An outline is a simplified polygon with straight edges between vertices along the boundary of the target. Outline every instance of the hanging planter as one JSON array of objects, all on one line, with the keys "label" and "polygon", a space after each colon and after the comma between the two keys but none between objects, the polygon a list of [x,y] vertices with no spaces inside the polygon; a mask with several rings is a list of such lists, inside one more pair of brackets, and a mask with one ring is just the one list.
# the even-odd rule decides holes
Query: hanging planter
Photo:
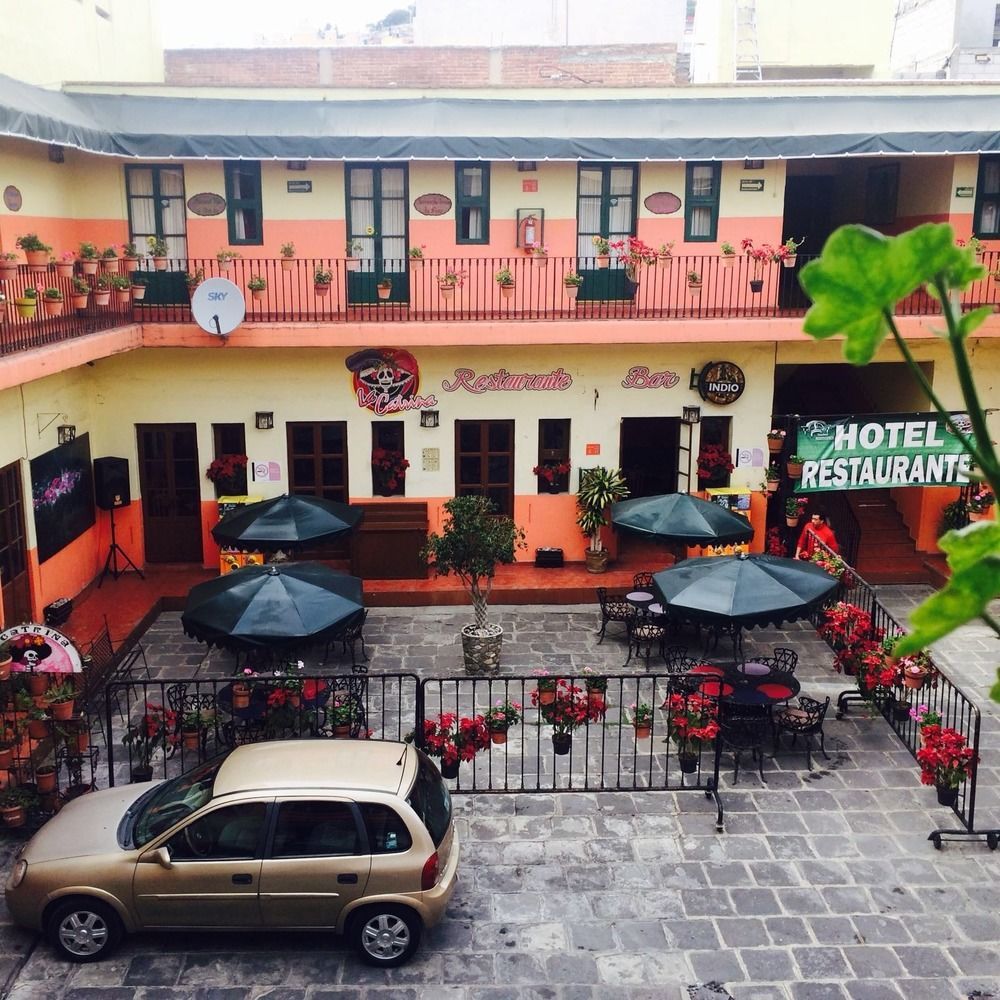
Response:
[{"label": "hanging planter", "polygon": [[133,283],[130,288],[132,299],[137,302],[143,300],[146,292],[146,287],[145,283]]},{"label": "hanging planter", "polygon": [[377,295],[380,300],[386,300],[390,297],[392,289],[392,282],[388,279],[380,281],[376,284]]},{"label": "hanging planter", "polygon": [[553,732],[552,739],[553,750],[556,755],[565,755],[569,754],[572,743],[572,733],[568,732]]},{"label": "hanging planter", "polygon": [[70,279],[73,275],[74,263],[73,259],[68,261],[60,261],[55,264],[55,268],[56,276],[59,278]]},{"label": "hanging planter", "polygon": [[355,272],[360,270],[361,260],[353,257],[348,257],[346,260],[346,270]]},{"label": "hanging planter", "polygon": [[598,269],[605,269],[609,268],[610,262],[610,254],[598,254],[595,258]]},{"label": "hanging planter", "polygon": [[678,758],[681,772],[687,774],[697,773],[699,757],[696,753],[688,753],[680,752]]},{"label": "hanging planter", "polygon": [[578,295],[580,286],[583,281],[583,277],[573,272],[565,274],[563,281],[565,295],[571,300],[576,300]]},{"label": "hanging planter", "polygon": [[502,298],[509,299],[513,297],[516,287],[514,282],[499,285]]},{"label": "hanging planter", "polygon": [[749,280],[749,285],[751,293],[758,294],[762,291],[763,285],[763,278],[755,278]]},{"label": "hanging planter", "polygon": [[798,479],[802,476],[803,460],[802,456],[792,455],[786,460],[786,471],[788,476],[793,479]]},{"label": "hanging planter", "polygon": [[455,293],[455,285],[449,282],[439,282],[439,291],[442,297],[445,301],[449,301],[453,300]]},{"label": "hanging planter", "polygon": [[937,800],[940,805],[948,807],[952,807],[956,804],[959,790],[958,787],[950,787],[946,785],[938,784],[934,787],[936,788]]}]

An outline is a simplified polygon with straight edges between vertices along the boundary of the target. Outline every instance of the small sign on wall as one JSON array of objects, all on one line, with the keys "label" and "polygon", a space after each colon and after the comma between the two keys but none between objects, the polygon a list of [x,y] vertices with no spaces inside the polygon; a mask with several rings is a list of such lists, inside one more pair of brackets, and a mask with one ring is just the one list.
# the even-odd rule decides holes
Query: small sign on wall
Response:
[{"label": "small sign on wall", "polygon": [[974,187],[970,186],[958,186],[955,190],[955,198],[970,198],[974,197]]},{"label": "small sign on wall", "polygon": [[254,482],[277,482],[281,480],[281,473],[280,464],[275,461],[262,461],[252,463],[252,477]]},{"label": "small sign on wall", "polygon": [[312,184],[311,180],[287,180],[286,185],[287,193],[312,193]]},{"label": "small sign on wall", "polygon": [[587,443],[585,449],[585,454],[588,456],[596,456],[601,454],[601,447],[599,443]]},{"label": "small sign on wall", "polygon": [[764,179],[740,179],[740,192],[763,192],[765,183]]}]

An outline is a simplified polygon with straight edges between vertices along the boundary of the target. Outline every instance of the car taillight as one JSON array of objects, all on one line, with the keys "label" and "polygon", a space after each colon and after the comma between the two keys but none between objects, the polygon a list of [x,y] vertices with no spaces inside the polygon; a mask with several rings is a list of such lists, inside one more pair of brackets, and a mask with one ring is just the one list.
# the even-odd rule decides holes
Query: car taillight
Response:
[{"label": "car taillight", "polygon": [[438,879],[439,873],[439,857],[436,851],[427,859],[423,867],[421,877],[421,890],[426,891],[432,889],[435,885]]}]

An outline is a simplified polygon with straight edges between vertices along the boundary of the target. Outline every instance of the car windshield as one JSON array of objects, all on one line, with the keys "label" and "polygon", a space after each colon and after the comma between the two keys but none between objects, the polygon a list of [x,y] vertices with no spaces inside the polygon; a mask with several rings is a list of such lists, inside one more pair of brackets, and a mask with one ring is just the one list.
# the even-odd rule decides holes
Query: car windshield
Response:
[{"label": "car windshield", "polygon": [[217,757],[175,778],[165,781],[151,790],[149,794],[139,799],[126,816],[126,825],[122,832],[122,841],[126,846],[141,848],[188,815],[198,810],[211,799],[214,780],[225,757]]},{"label": "car windshield", "polygon": [[451,819],[452,808],[449,790],[440,776],[438,770],[424,753],[418,749],[418,770],[416,778],[407,800],[409,804],[428,830],[436,847],[440,845],[448,831]]}]

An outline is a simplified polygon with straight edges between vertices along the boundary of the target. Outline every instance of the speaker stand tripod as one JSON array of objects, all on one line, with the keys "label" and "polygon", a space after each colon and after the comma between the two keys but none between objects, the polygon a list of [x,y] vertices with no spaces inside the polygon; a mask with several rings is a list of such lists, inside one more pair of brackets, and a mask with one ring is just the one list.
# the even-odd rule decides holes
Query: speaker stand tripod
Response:
[{"label": "speaker stand tripod", "polygon": [[124,565],[119,569],[118,557],[121,556],[125,564],[130,567],[144,580],[144,575],[127,554],[116,541],[115,510],[112,506],[109,512],[110,516],[110,546],[101,576],[98,585],[98,590],[102,585],[106,576],[110,573],[113,579],[116,580],[127,571]]}]

